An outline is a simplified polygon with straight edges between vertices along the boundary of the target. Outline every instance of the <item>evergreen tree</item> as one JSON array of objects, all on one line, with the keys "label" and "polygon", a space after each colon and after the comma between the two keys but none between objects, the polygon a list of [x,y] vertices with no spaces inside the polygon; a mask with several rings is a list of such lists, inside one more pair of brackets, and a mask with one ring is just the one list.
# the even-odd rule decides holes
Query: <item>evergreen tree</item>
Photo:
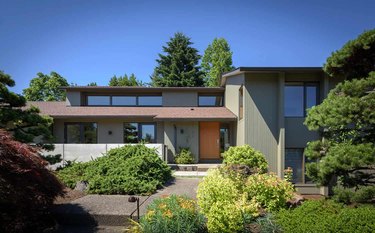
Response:
[{"label": "evergreen tree", "polygon": [[111,78],[108,85],[111,86],[141,86],[145,85],[142,82],[142,81],[137,80],[136,76],[132,73],[128,78],[128,76],[126,73],[124,76],[120,76],[118,77],[115,75]]},{"label": "evergreen tree", "polygon": [[232,53],[229,45],[227,41],[223,38],[215,38],[211,44],[207,48],[202,59],[202,66],[204,73],[205,71],[205,76],[206,86],[220,86],[221,74],[231,70],[235,67],[232,66]]},{"label": "evergreen tree", "polygon": [[158,64],[155,68],[152,77],[152,86],[169,87],[186,87],[203,86],[204,83],[203,78],[203,72],[201,72],[198,64],[200,57],[197,49],[191,47],[192,43],[189,38],[182,33],[176,33],[173,38],[172,37],[168,43],[167,41],[167,46],[163,46],[163,50],[164,54],[159,54],[159,59],[156,60]]},{"label": "evergreen tree", "polygon": [[52,119],[50,118],[39,115],[39,110],[35,107],[26,108],[26,99],[22,96],[14,93],[8,90],[8,87],[13,87],[15,84],[14,80],[7,74],[0,70],[0,127],[13,134],[13,137],[18,141],[26,143],[37,142],[37,145],[42,146],[47,149],[53,148],[48,143],[52,141],[53,138],[51,130]]},{"label": "evergreen tree", "polygon": [[37,77],[32,79],[28,88],[24,89],[23,92],[24,95],[28,101],[62,101],[66,99],[66,94],[64,90],[58,89],[62,86],[69,86],[67,80],[55,72],[51,72],[50,75],[43,74],[42,72],[37,73]]},{"label": "evergreen tree", "polygon": [[[327,185],[336,177],[340,185],[344,187],[351,188],[355,187],[358,190],[366,186],[375,184],[375,84],[375,72],[370,72],[375,69],[375,52],[373,40],[375,37],[375,29],[360,35],[356,40],[350,41],[340,50],[333,53],[331,57],[327,59],[324,69],[334,78],[339,76],[347,78],[347,80],[339,84],[329,93],[327,97],[321,104],[310,109],[307,116],[305,123],[310,130],[321,130],[323,136],[322,140],[314,141],[309,143],[305,151],[306,156],[317,161],[307,165],[307,175],[320,185]],[[372,65],[367,64],[372,60]],[[363,42],[366,41],[372,41],[371,43]]]}]

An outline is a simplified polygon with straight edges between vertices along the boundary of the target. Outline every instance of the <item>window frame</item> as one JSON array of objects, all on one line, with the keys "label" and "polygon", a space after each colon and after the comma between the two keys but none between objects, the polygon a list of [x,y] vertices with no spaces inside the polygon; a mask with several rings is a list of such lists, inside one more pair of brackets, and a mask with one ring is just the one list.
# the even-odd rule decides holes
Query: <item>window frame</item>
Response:
[{"label": "window frame", "polygon": [[[320,83],[318,82],[310,81],[312,82],[306,81],[291,81],[289,82],[285,82],[284,89],[284,117],[287,118],[305,118],[307,115],[307,87],[316,87],[316,105],[313,106],[315,106],[319,104],[320,102]],[[295,86],[302,87],[303,89],[303,113],[302,115],[294,116],[286,115],[285,110],[286,101],[285,100],[285,87],[287,87],[288,86]]]},{"label": "window frame", "polygon": [[[84,106],[93,107],[162,107],[163,103],[162,94],[141,94],[133,95],[113,94],[107,95],[109,94],[86,94],[84,100],[85,100],[84,105]],[[94,97],[101,96],[108,96],[110,101],[109,104],[110,105],[89,105],[88,102],[88,98],[92,96],[96,96]],[[135,97],[136,99],[136,104],[134,105],[113,105],[113,97]],[[139,102],[139,97],[161,97],[161,101],[160,105],[140,105]]]},{"label": "window frame", "polygon": [[[206,93],[208,94],[198,94],[197,105],[199,107],[223,107],[224,105],[224,95],[222,94],[210,94]],[[201,105],[200,102],[200,97],[221,97],[221,101],[220,105]]]},{"label": "window frame", "polygon": [[[98,128],[99,126],[97,122],[64,122],[64,143],[67,144],[98,144]],[[97,142],[93,143],[84,143],[84,138],[85,140],[84,133],[84,124],[95,124],[96,126],[96,130],[95,141]],[[67,126],[69,125],[79,125],[79,143],[68,143],[67,140],[68,139],[67,136]]]},{"label": "window frame", "polygon": [[129,124],[136,123],[137,125],[137,143],[143,142],[142,141],[142,125],[153,125],[154,127],[154,141],[152,142],[146,142],[151,144],[156,143],[157,143],[157,123],[155,122],[123,122],[123,141],[124,143],[128,143],[130,142],[125,142],[125,135],[124,131],[125,127],[125,124]]},{"label": "window frame", "polygon": [[[307,158],[305,154],[305,148],[295,147],[287,147],[289,148],[285,148],[284,155],[284,169],[287,169],[285,162],[286,160],[286,152],[288,149],[293,150],[302,150],[302,182],[300,183],[294,183],[296,184],[309,185],[314,183],[310,181],[310,182],[307,183],[306,180],[307,177],[306,172],[306,158]],[[293,173],[294,175],[294,171],[293,169]]]}]

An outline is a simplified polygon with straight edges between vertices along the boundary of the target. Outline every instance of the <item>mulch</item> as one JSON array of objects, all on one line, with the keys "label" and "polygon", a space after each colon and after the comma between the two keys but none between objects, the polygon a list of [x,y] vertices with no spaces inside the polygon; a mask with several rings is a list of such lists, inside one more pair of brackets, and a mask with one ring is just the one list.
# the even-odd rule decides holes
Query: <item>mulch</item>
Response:
[{"label": "mulch", "polygon": [[64,191],[65,191],[65,195],[61,197],[57,197],[54,202],[54,204],[61,204],[68,203],[74,200],[82,197],[86,195],[85,193],[81,191],[75,190],[69,188],[65,188]]}]

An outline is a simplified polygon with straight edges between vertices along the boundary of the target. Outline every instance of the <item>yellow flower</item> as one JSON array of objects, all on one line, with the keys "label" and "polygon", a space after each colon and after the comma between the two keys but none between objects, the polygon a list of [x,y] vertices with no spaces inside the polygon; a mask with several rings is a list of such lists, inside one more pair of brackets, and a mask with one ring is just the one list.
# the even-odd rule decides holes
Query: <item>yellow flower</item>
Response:
[{"label": "yellow flower", "polygon": [[167,209],[169,210],[167,210],[163,213],[163,217],[165,217],[172,218],[173,216],[173,212],[172,214],[171,210]]}]

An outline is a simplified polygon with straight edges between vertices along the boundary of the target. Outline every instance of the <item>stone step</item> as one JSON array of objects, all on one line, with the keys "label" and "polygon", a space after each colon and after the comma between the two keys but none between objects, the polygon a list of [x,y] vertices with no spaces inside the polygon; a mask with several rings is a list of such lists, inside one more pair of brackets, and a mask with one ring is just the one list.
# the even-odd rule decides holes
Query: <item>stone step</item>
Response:
[{"label": "stone step", "polygon": [[82,226],[62,225],[64,226],[59,226],[58,228],[54,233],[101,233],[122,233],[125,231],[126,227],[124,226]]}]

